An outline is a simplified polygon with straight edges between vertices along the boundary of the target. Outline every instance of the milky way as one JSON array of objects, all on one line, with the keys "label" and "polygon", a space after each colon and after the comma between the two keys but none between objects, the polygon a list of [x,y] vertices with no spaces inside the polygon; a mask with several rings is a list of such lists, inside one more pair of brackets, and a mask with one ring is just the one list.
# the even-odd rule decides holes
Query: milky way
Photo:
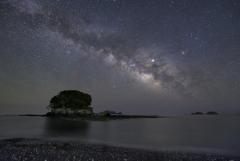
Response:
[{"label": "milky way", "polygon": [[0,103],[2,113],[43,113],[47,111],[45,107],[52,96],[65,89],[76,89],[91,94],[93,98],[93,107],[96,112],[107,109],[137,114],[157,114],[190,113],[196,110],[207,112],[207,110],[215,110],[225,113],[239,112],[240,98],[240,10],[240,3],[236,1],[149,1],[101,0],[97,1],[91,0],[76,1],[72,2],[60,0],[22,0],[18,1],[12,0],[0,1],[0,55],[1,74],[0,81],[1,94]]}]

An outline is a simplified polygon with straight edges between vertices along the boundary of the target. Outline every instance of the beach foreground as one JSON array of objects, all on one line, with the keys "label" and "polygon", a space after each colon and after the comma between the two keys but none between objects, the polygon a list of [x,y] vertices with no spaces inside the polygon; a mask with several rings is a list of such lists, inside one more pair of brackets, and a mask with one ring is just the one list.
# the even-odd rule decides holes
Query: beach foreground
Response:
[{"label": "beach foreground", "polygon": [[15,139],[10,139],[0,140],[0,161],[23,160],[39,160],[50,161],[57,160],[89,160],[93,161],[106,160],[134,161],[135,160],[172,160],[170,161],[177,160],[179,161],[182,160],[186,161],[191,160],[202,161],[209,160],[240,161],[240,157],[228,156],[219,156],[207,154],[199,154],[189,153],[175,152],[153,151],[138,149],[127,148],[119,147],[114,147],[103,145],[96,144],[74,143],[58,142],[54,142],[44,141],[36,139],[26,139],[19,138]]}]

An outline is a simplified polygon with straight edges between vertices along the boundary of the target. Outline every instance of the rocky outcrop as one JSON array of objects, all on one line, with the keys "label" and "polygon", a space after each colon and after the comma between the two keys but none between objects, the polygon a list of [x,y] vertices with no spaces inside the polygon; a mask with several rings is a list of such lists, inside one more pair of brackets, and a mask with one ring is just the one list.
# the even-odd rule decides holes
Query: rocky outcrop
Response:
[{"label": "rocky outcrop", "polygon": [[[122,115],[122,113],[121,112],[109,111],[108,111],[110,115]],[[100,115],[104,112],[99,112],[101,113],[95,113],[95,115]]]},{"label": "rocky outcrop", "polygon": [[110,114],[113,115],[111,114],[116,115],[122,115],[122,113],[120,112],[116,113],[118,112],[113,111],[109,111]]},{"label": "rocky outcrop", "polygon": [[72,117],[90,116],[93,115],[93,111],[92,108],[87,108],[74,110],[69,108],[65,109],[63,108],[59,108],[61,109],[53,109],[51,112],[47,113],[47,116],[57,116]]},{"label": "rocky outcrop", "polygon": [[101,115],[102,116],[111,116],[111,115],[107,109],[106,111],[102,112]]}]

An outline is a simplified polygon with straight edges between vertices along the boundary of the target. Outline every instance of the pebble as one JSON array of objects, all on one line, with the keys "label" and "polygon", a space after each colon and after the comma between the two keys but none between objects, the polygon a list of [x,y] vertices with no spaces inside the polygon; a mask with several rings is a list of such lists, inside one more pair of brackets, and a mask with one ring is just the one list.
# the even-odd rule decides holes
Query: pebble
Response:
[{"label": "pebble", "polygon": [[77,143],[50,142],[31,139],[19,139],[18,141],[9,139],[7,140],[0,140],[0,161],[17,160],[33,160],[40,161],[44,160],[46,161],[51,160],[55,160],[59,161],[64,160],[64,161],[71,160],[88,160],[93,161],[110,160],[131,161],[140,160],[144,161],[153,160],[161,160],[165,161],[169,160],[174,161],[182,160],[187,161],[203,161],[207,160],[212,161],[216,160],[219,161],[240,161],[240,156],[236,157],[232,156],[217,156],[210,154],[196,154],[176,152],[152,151],[119,147],[112,147],[104,145],[87,144]]}]

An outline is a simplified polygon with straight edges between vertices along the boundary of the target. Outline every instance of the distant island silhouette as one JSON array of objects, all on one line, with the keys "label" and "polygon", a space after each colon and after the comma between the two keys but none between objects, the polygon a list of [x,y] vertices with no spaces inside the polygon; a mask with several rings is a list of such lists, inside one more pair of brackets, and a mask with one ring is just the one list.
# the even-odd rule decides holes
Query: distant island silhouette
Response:
[{"label": "distant island silhouette", "polygon": [[[218,113],[213,111],[210,111],[205,114],[207,115],[218,115]],[[192,115],[204,115],[204,113],[200,112],[196,112],[194,113],[190,114]]]},{"label": "distant island silhouette", "polygon": [[209,111],[211,112],[207,112],[206,115],[218,115],[218,113],[213,111]]},{"label": "distant island silhouette", "polygon": [[194,112],[196,113],[192,113],[192,115],[203,115],[203,113],[201,112]]}]

